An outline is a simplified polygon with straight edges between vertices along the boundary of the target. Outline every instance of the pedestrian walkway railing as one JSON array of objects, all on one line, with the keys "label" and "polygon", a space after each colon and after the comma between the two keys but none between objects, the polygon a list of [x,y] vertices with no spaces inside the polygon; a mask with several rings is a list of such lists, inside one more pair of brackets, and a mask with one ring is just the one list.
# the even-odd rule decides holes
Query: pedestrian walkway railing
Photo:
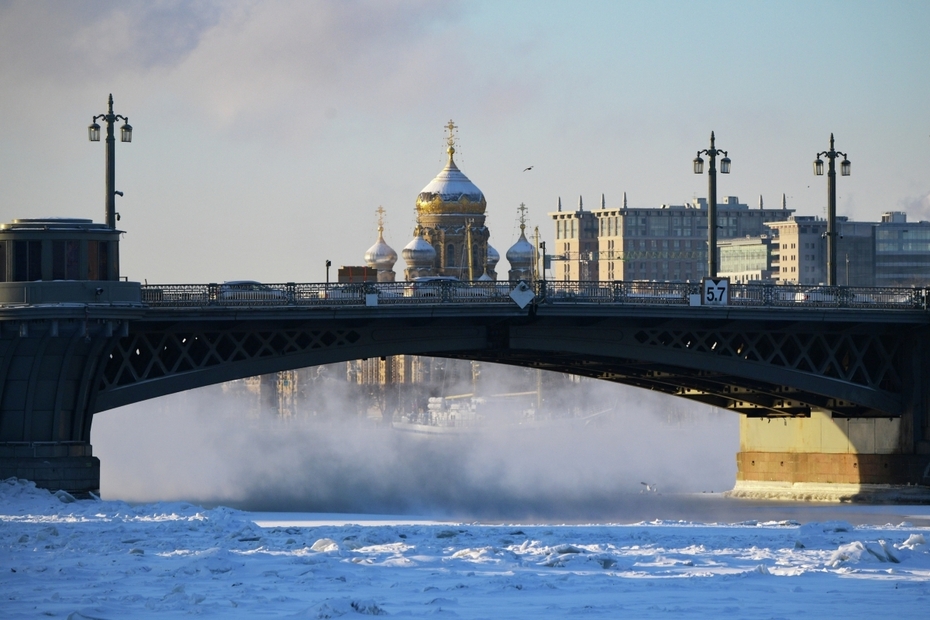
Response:
[{"label": "pedestrian walkway railing", "polygon": [[[314,306],[328,307],[351,306],[415,306],[427,304],[516,304],[522,307],[528,304],[511,294],[518,285],[505,282],[428,280],[423,282],[343,283],[299,283],[267,284],[255,282],[232,282],[220,284],[147,284],[142,286],[142,303],[152,307],[223,307]],[[909,310],[927,309],[928,290],[923,288],[861,287],[793,285],[779,285],[756,283],[740,284],[730,283],[724,300],[716,299],[714,306],[808,308],[896,309]],[[708,306],[705,300],[706,290],[700,282],[598,281],[550,281],[528,283],[534,294],[531,304],[538,305],[587,304],[672,306]]]}]

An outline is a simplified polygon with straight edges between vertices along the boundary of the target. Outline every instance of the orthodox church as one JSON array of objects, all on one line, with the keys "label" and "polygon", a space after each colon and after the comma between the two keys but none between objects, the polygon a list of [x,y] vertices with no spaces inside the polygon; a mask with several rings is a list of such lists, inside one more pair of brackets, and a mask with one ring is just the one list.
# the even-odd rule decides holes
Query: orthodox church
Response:
[{"label": "orthodox church", "polygon": [[[483,193],[457,166],[454,160],[455,148],[454,132],[457,128],[451,120],[446,126],[448,160],[444,168],[419,194],[416,200],[416,225],[413,239],[401,250],[406,266],[403,279],[409,281],[417,277],[432,276],[449,276],[468,281],[497,281],[496,267],[501,255],[488,243],[490,233],[485,224],[487,201]],[[521,237],[506,254],[511,267],[508,273],[509,281],[532,280],[535,257],[535,250],[525,237],[525,207],[521,205]],[[365,253],[366,264],[377,271],[378,282],[393,282],[395,278],[394,266],[398,255],[383,239],[383,209],[379,207],[378,241]]]}]

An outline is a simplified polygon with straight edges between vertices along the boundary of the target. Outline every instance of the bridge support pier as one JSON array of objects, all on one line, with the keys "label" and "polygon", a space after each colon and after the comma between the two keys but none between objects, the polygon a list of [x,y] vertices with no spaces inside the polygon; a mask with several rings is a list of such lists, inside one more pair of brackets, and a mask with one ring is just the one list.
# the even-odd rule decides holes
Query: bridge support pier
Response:
[{"label": "bridge support pier", "polygon": [[126,309],[106,310],[116,315],[98,320],[83,318],[84,308],[74,308],[81,313],[75,318],[41,319],[21,323],[26,329],[15,329],[15,322],[0,322],[0,479],[15,477],[34,481],[38,487],[54,491],[63,490],[79,497],[86,497],[91,493],[98,494],[100,485],[100,462],[93,454],[89,438],[98,372],[105,358],[106,346],[119,336],[120,313]]},{"label": "bridge support pier", "polygon": [[810,418],[752,418],[740,416],[740,451],[737,456],[737,482],[730,496],[757,499],[882,502],[930,502],[930,454],[922,453],[925,442],[914,442],[912,416],[892,418],[834,418],[830,411],[812,410]]},{"label": "bridge support pier", "polygon": [[13,477],[31,480],[39,487],[54,491],[63,490],[79,498],[88,497],[90,493],[99,495],[100,477],[100,463],[98,458],[93,456],[90,444],[74,442],[66,443],[24,443],[14,444],[0,444],[0,480]]}]

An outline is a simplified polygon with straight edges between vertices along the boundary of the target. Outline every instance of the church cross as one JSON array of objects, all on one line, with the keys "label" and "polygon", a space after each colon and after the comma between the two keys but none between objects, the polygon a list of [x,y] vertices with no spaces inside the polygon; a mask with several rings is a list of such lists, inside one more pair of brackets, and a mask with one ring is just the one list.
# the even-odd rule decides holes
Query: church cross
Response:
[{"label": "church cross", "polygon": [[444,126],[448,131],[447,142],[447,146],[449,150],[450,154],[454,152],[455,140],[455,134],[458,128],[450,118],[448,124]]}]

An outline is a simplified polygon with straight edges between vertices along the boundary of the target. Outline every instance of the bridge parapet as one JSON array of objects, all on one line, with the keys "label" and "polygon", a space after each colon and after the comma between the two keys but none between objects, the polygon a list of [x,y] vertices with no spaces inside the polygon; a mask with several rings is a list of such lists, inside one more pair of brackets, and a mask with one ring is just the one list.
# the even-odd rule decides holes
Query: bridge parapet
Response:
[{"label": "bridge parapet", "polygon": [[[899,471],[916,472],[930,450],[930,352],[930,316],[922,289],[863,289],[731,285],[730,308],[691,306],[700,289],[689,283],[611,282],[546,282],[533,285],[535,298],[528,307],[514,302],[511,284],[438,281],[412,287],[411,283],[374,283],[359,285],[228,283],[142,286],[140,303],[0,304],[0,474],[16,475],[51,462],[53,468],[29,474],[71,490],[95,490],[98,463],[90,451],[90,427],[94,414],[145,399],[243,377],[348,360],[403,354],[469,359],[566,372],[640,387],[721,407],[751,418],[802,420],[818,409],[833,419],[899,419],[897,452],[880,460]],[[930,484],[915,474],[903,482]],[[799,464],[799,478],[814,471]],[[762,444],[763,453],[785,453]],[[897,462],[917,464],[901,470]]]},{"label": "bridge parapet", "polygon": [[[255,282],[242,282],[218,284],[156,284],[141,286],[142,302],[153,307],[254,306],[351,306],[445,304],[512,304],[510,293],[516,285],[499,282],[436,281],[424,283],[399,282],[351,284],[303,283],[266,284]],[[750,283],[729,285],[728,305],[736,307],[798,308],[839,308],[893,310],[927,310],[928,291],[921,288],[819,286]],[[540,281],[532,284],[537,304],[601,304],[677,306],[701,305],[701,284],[684,282],[616,281]]]},{"label": "bridge parapet", "polygon": [[88,304],[137,303],[141,302],[141,286],[138,282],[115,281],[62,280],[56,281],[13,282],[0,283],[0,307],[14,305],[32,305],[70,303]]}]

